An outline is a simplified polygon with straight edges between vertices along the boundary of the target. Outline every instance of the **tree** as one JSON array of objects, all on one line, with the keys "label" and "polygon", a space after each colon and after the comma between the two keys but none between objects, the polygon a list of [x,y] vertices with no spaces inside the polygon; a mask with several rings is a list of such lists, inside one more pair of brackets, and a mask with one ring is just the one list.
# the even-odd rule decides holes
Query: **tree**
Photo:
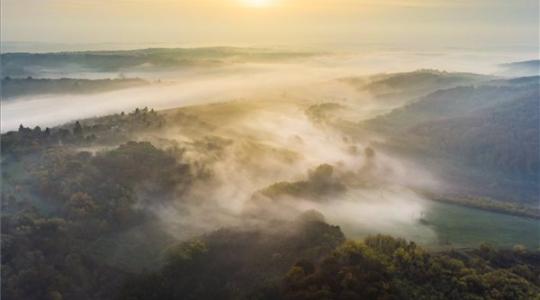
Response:
[{"label": "tree", "polygon": [[75,135],[79,137],[83,135],[83,129],[79,121],[77,121],[74,126],[73,133]]},{"label": "tree", "polygon": [[66,206],[67,211],[68,209],[68,214],[76,218],[85,217],[92,214],[96,209],[96,205],[94,201],[90,195],[80,192],[72,194]]}]

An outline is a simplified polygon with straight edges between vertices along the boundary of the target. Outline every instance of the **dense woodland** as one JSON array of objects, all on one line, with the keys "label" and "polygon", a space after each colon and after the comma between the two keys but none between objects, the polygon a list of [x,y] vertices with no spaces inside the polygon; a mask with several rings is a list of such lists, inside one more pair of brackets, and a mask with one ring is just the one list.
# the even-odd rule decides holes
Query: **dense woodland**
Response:
[{"label": "dense woodland", "polygon": [[[184,151],[176,146],[158,147],[148,141],[132,141],[133,134],[142,137],[166,126],[166,117],[144,107],[131,112],[77,122],[54,128],[28,128],[21,125],[19,131],[2,134],[2,297],[6,299],[367,299],[533,299],[540,294],[540,252],[517,245],[514,249],[497,249],[486,245],[476,249],[429,251],[411,242],[386,236],[373,236],[361,241],[347,241],[339,227],[327,224],[320,213],[311,210],[290,221],[266,217],[249,226],[228,227],[181,242],[164,231],[150,208],[181,200],[193,184],[204,182],[211,174],[184,158]],[[259,192],[271,198],[286,194],[301,197],[317,196],[320,202],[345,188],[333,179],[333,167],[322,165],[310,172],[305,181],[277,183]],[[205,149],[214,149],[219,141],[206,140]],[[366,155],[374,156],[373,150],[366,149]],[[191,120],[181,113],[176,118]]]},{"label": "dense woodland", "polygon": [[100,126],[89,125],[84,127],[78,122],[67,127],[41,130],[39,127],[32,129],[21,126],[18,132],[11,132],[2,136],[2,296],[8,299],[96,299],[111,298],[114,291],[119,288],[126,270],[109,264],[101,257],[95,245],[101,238],[152,223],[151,217],[136,207],[150,201],[155,204],[182,195],[183,189],[193,178],[189,165],[183,163],[179,152],[161,150],[146,142],[127,142],[96,154],[79,150],[98,141],[107,142],[111,135],[115,135],[115,142],[121,141],[124,131],[116,132],[116,126],[123,123],[125,131],[136,130],[140,132],[160,124],[160,118],[153,112],[138,109],[132,113],[103,118]]},{"label": "dense woodland", "polygon": [[[273,233],[233,231],[226,230],[213,233],[200,240],[184,243],[171,249],[166,265],[158,272],[141,275],[129,280],[123,289],[120,299],[327,299],[536,299],[540,292],[540,253],[528,251],[518,247],[512,250],[497,250],[488,246],[483,246],[477,249],[431,253],[411,242],[386,236],[371,236],[362,241],[343,241],[343,237],[338,228],[327,225],[323,221],[307,217],[292,236],[286,233],[276,237]],[[287,269],[287,263],[294,261]]]},{"label": "dense woodland", "polygon": [[391,136],[393,147],[405,153],[414,159],[425,162],[429,156],[439,161],[432,168],[447,170],[447,180],[464,189],[458,193],[505,199],[520,204],[530,205],[537,202],[540,143],[538,135],[540,128],[539,77],[529,77],[489,81],[476,86],[463,86],[435,91],[405,106],[395,109],[387,114],[362,123],[363,127]]},{"label": "dense woodland", "polygon": [[466,159],[468,163],[488,169],[493,172],[500,172],[507,175],[512,174],[530,182],[536,182],[540,179],[537,171],[540,167],[540,159],[538,155],[540,151],[540,138],[537,134],[540,130],[540,114],[538,101],[540,94],[536,93],[496,107],[483,109],[470,116],[427,122],[412,128],[411,132],[425,140],[425,142],[438,149]]}]

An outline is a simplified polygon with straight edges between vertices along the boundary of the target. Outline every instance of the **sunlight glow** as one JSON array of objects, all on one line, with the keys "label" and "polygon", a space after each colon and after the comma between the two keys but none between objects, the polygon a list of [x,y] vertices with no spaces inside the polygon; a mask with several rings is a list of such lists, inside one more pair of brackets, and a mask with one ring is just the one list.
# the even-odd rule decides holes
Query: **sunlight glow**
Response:
[{"label": "sunlight glow", "polygon": [[266,7],[272,4],[272,0],[243,0],[243,1],[247,6],[260,8],[265,7]]}]

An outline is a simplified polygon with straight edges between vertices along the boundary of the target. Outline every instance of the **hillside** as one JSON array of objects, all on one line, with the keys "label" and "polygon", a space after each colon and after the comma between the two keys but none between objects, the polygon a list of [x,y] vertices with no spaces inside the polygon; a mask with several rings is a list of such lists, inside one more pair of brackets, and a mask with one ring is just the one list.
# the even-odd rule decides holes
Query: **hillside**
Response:
[{"label": "hillside", "polygon": [[[398,148],[419,160],[425,155],[439,161],[433,168],[442,168],[442,172],[447,171],[463,192],[487,195],[493,197],[534,204],[538,189],[539,139],[539,86],[538,77],[493,81],[488,84],[476,87],[459,87],[438,91],[421,98],[409,105],[396,109],[390,113],[364,123],[366,127],[391,137]],[[441,167],[441,163],[445,165],[454,164],[453,168]]]},{"label": "hillside", "polygon": [[[400,164],[386,158],[379,148],[360,148],[339,135],[333,136],[299,116],[281,122],[294,122],[297,136],[287,132],[283,137],[270,120],[296,111],[291,103],[233,101],[157,112],[147,108],[69,123],[55,128],[25,127],[2,135],[2,296],[11,299],[62,299],[172,299],[185,295],[198,299],[316,299],[320,296],[414,299],[419,295],[433,295],[438,300],[451,291],[456,298],[502,295],[524,299],[538,292],[538,253],[518,244],[537,249],[537,220],[428,202],[408,188],[400,174]],[[410,237],[422,245],[386,236],[367,236],[378,233]],[[258,115],[257,127],[244,121]],[[492,242],[501,248],[481,246],[483,241]],[[298,173],[290,177],[291,169]]]},{"label": "hillside", "polygon": [[538,81],[523,85],[521,84],[512,84],[507,80],[505,85],[458,86],[454,88],[439,90],[420,98],[408,105],[394,110],[390,113],[366,122],[367,127],[380,131],[400,133],[407,130],[424,122],[459,117],[465,115],[472,114],[476,111],[508,102],[518,98],[534,96],[538,91]]},{"label": "hillside", "polygon": [[538,154],[540,150],[538,132],[540,132],[540,106],[537,94],[519,99],[493,107],[486,108],[476,112],[470,116],[459,117],[422,123],[411,129],[410,133],[420,137],[431,146],[461,158],[474,165],[496,172],[511,174],[520,174],[530,181],[537,181],[539,175],[537,171],[540,166]]},{"label": "hillside", "polygon": [[419,70],[412,72],[382,74],[371,76],[367,78],[347,78],[342,81],[352,85],[360,91],[367,92],[372,95],[377,99],[386,103],[406,104],[420,97],[424,96],[441,89],[446,89],[464,85],[471,85],[488,81],[493,78],[489,76],[469,73],[457,73],[433,70]]},{"label": "hillside", "polygon": [[75,73],[84,71],[101,72],[126,72],[138,70],[154,71],[159,70],[172,70],[180,68],[214,66],[220,66],[226,64],[252,62],[268,62],[295,59],[313,56],[315,53],[292,51],[284,51],[255,48],[216,47],[212,48],[160,48],[120,51],[97,51],[75,52],[41,53],[7,53],[1,54],[2,76],[21,77],[31,76],[38,77],[46,73],[55,74]]},{"label": "hillside", "polygon": [[516,77],[523,76],[536,76],[540,75],[540,60],[527,60],[529,61],[524,61],[502,64],[499,66],[501,70],[499,71],[499,75]]},{"label": "hillside", "polygon": [[92,80],[64,78],[60,79],[34,79],[30,77],[23,79],[17,79],[6,77],[1,80],[1,99],[6,100],[20,97],[40,95],[85,94],[89,94],[142,86],[150,83],[141,79],[112,79]]}]

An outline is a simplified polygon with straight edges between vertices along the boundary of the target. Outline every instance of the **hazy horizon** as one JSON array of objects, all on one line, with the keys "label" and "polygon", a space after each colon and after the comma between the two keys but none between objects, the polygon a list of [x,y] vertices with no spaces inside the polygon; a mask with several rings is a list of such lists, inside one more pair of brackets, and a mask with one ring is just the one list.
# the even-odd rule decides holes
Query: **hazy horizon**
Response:
[{"label": "hazy horizon", "polygon": [[[177,69],[165,69],[147,70],[135,67],[106,72],[95,69],[86,69],[73,65],[56,70],[52,65],[47,67],[38,67],[33,78],[57,79],[64,78],[93,79],[136,78],[152,81],[164,80],[167,84],[153,84],[128,89],[88,95],[74,94],[58,95],[54,94],[28,95],[12,100],[7,100],[2,104],[1,121],[1,132],[17,129],[20,124],[27,126],[57,126],[75,119],[90,118],[146,106],[160,110],[240,99],[260,94],[267,95],[270,91],[274,94],[284,93],[296,87],[325,84],[326,82],[348,77],[365,77],[377,74],[407,72],[425,69],[501,76],[501,64],[535,59],[531,51],[486,51],[461,49],[433,50],[418,51],[388,47],[384,48],[374,46],[361,51],[326,52],[303,58],[272,62],[241,61],[217,67],[187,66]],[[72,48],[57,51],[106,50],[127,50],[121,47],[116,49],[107,43],[104,48]],[[27,52],[56,52],[51,49],[43,49]],[[78,109],[88,103],[94,104],[83,110]],[[336,95],[344,91],[332,90]],[[135,47],[131,49],[140,49],[146,47]]]},{"label": "hazy horizon", "polygon": [[358,50],[367,45],[416,49],[441,49],[455,47],[480,50],[498,48],[514,49],[524,47],[532,51],[538,50],[539,38],[538,20],[539,4],[534,0],[502,1],[425,1],[409,0],[405,1],[337,0],[330,3],[325,1],[253,0],[202,1],[142,0],[99,1],[73,0],[4,0],[2,4],[1,43],[41,43],[71,45],[123,44],[183,46],[271,46],[336,48]]}]

